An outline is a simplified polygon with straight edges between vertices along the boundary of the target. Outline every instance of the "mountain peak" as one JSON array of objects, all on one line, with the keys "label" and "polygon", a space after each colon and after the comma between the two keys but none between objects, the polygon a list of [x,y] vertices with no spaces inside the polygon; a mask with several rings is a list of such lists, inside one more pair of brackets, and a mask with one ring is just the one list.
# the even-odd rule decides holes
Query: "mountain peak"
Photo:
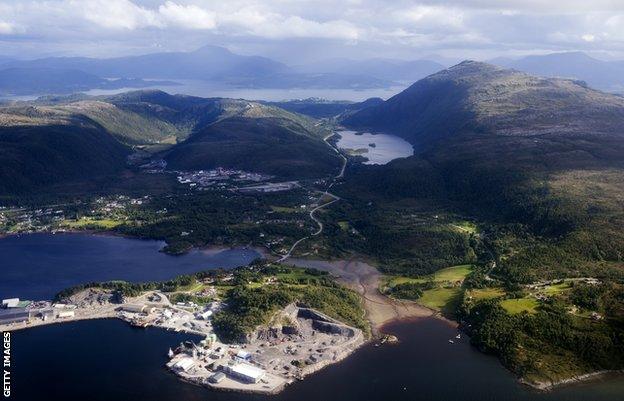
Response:
[{"label": "mountain peak", "polygon": [[567,135],[585,132],[618,132],[622,129],[619,118],[624,117],[624,99],[593,90],[570,80],[537,77],[515,70],[501,68],[485,63],[468,60],[450,68],[424,78],[380,105],[364,109],[346,119],[345,124],[358,128],[394,133],[404,137],[413,143],[429,143],[463,133],[489,133],[508,136],[530,136],[542,134]]},{"label": "mountain peak", "polygon": [[218,46],[212,45],[203,45],[190,53],[198,54],[214,56],[229,56],[233,54],[226,48]]}]

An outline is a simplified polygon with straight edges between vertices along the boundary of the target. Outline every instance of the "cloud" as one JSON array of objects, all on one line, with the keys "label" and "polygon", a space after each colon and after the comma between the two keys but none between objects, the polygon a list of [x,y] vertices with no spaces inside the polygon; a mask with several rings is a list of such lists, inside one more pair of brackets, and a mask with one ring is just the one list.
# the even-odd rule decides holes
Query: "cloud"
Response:
[{"label": "cloud", "polygon": [[186,5],[178,4],[172,1],[168,1],[164,4],[159,6],[158,12],[164,23],[170,26],[176,26],[189,29],[203,29],[210,30],[216,28],[216,14],[213,12],[194,5]]},{"label": "cloud", "polygon": [[86,20],[105,28],[134,30],[134,29],[152,26],[160,26],[160,22],[155,12],[137,5],[128,0],[74,0],[68,2],[68,5],[79,11],[80,15]]},{"label": "cloud", "polygon": [[22,29],[11,23],[4,21],[0,20],[0,35],[9,35],[23,32],[23,29]]},{"label": "cloud", "polygon": [[156,47],[177,51],[208,43],[244,48],[248,53],[261,52],[279,47],[304,53],[307,49],[296,46],[303,41],[316,48],[353,49],[371,55],[401,54],[408,57],[416,51],[452,54],[493,55],[539,51],[586,50],[604,50],[624,55],[624,1],[604,0],[409,0],[135,0],[0,0],[0,53],[18,53],[24,46],[33,49],[88,49],[92,53],[105,48],[107,53],[140,50],[147,52]]},{"label": "cloud", "polygon": [[219,19],[223,32],[239,35],[249,35],[274,39],[295,38],[322,38],[356,40],[359,36],[359,30],[353,23],[343,20],[316,21],[304,18],[297,15],[285,15],[252,8],[248,8],[236,12],[220,14]]}]

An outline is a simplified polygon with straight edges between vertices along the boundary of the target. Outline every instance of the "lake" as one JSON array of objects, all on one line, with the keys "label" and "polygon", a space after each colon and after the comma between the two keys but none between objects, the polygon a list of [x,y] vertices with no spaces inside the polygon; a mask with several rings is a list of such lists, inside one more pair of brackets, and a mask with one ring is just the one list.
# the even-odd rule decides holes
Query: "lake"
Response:
[{"label": "lake", "polygon": [[397,322],[387,326],[386,331],[399,336],[400,344],[377,347],[367,345],[339,364],[331,366],[290,386],[281,394],[270,397],[212,391],[182,382],[164,368],[168,348],[195,337],[154,328],[138,329],[116,319],[74,322],[40,327],[12,333],[12,400],[36,401],[171,401],[175,400],[254,401],[465,401],[620,401],[624,392],[624,379],[614,379],[562,388],[548,393],[540,393],[523,386],[492,357],[480,353],[469,345],[466,338],[449,345],[448,340],[457,332],[445,322],[432,318],[408,322]]},{"label": "lake", "polygon": [[[407,85],[384,88],[362,89],[307,89],[295,88],[273,89],[251,88],[239,88],[224,86],[209,82],[194,80],[174,80],[181,85],[155,85],[143,88],[122,88],[109,90],[101,89],[94,89],[83,92],[89,95],[109,95],[144,89],[159,89],[171,94],[182,94],[203,97],[223,97],[239,99],[274,101],[279,101],[297,99],[305,99],[313,97],[331,100],[343,100],[359,102],[374,97],[379,97],[386,99],[395,95],[405,89]],[[23,101],[34,100],[42,95],[27,95],[23,96],[16,96],[0,97],[0,100],[16,100]]]},{"label": "lake", "polygon": [[[385,164],[395,159],[412,156],[414,152],[412,145],[403,139],[397,136],[385,134],[360,133],[355,131],[346,130],[336,132],[342,137],[337,141],[337,146],[342,149],[356,151],[363,148],[367,152],[357,153],[367,159],[364,164]],[[375,144],[375,146],[370,146],[370,144]]]},{"label": "lake", "polygon": [[0,288],[0,298],[16,297],[33,300],[50,299],[60,290],[75,285],[94,281],[123,280],[135,282],[168,280],[182,274],[187,274],[213,268],[229,268],[246,265],[261,255],[253,249],[231,249],[219,251],[194,250],[181,256],[173,256],[160,252],[165,243],[160,241],[132,239],[107,235],[97,235],[74,233],[53,234],[41,233],[0,238],[0,256],[2,254]]}]

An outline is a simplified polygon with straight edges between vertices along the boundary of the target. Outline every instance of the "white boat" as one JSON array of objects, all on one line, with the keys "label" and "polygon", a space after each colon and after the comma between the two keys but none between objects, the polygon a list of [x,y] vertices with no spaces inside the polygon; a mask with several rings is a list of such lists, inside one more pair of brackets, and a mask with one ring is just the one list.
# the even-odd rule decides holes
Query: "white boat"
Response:
[{"label": "white boat", "polygon": [[450,342],[448,343],[454,344],[454,341],[451,339],[447,340]]}]

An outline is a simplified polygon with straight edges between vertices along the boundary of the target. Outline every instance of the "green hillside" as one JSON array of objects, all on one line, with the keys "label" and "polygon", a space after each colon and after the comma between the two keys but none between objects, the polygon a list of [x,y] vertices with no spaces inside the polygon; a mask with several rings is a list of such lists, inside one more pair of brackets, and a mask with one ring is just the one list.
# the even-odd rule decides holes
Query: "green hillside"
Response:
[{"label": "green hillside", "polygon": [[165,157],[170,168],[180,170],[192,170],[207,169],[221,166],[261,172],[286,178],[314,178],[329,175],[337,171],[340,165],[340,160],[331,149],[318,138],[297,123],[286,119],[269,117],[255,118],[233,117],[212,124],[192,135],[187,141],[176,146],[166,153]]},{"label": "green hillside", "polygon": [[35,126],[21,125],[23,126],[0,127],[0,193],[4,195],[29,191],[52,184],[69,180],[88,179],[94,176],[119,173],[125,164],[125,159],[130,150],[101,128],[76,125],[51,125]]},{"label": "green hillside", "polygon": [[131,151],[130,147],[145,146],[166,151],[155,157],[166,156],[172,168],[189,170],[221,166],[264,172],[284,177],[295,178],[317,177],[330,174],[340,167],[340,159],[322,139],[327,133],[315,120],[273,106],[242,100],[171,95],[161,91],[148,90],[91,98],[84,96],[52,97],[0,107],[0,125],[2,140],[0,176],[4,178],[0,186],[7,195],[39,190],[42,186],[119,173],[126,166],[125,158]]},{"label": "green hillside", "polygon": [[[424,79],[380,105],[367,108],[343,119],[349,127],[398,134],[412,143],[417,151],[416,156],[375,167],[361,166],[353,169],[343,195],[359,193],[384,205],[401,202],[417,205],[424,214],[434,215],[435,227],[440,213],[459,212],[477,219],[481,232],[478,237],[471,233],[470,245],[475,251],[479,267],[466,278],[459,293],[464,295],[458,312],[475,346],[499,356],[507,366],[530,382],[549,383],[601,369],[621,369],[624,365],[623,318],[624,300],[624,163],[624,98],[589,89],[585,84],[568,80],[539,78],[481,63],[465,62]],[[439,266],[433,256],[422,263],[398,262],[398,252],[384,265],[387,272],[415,275]]]}]

